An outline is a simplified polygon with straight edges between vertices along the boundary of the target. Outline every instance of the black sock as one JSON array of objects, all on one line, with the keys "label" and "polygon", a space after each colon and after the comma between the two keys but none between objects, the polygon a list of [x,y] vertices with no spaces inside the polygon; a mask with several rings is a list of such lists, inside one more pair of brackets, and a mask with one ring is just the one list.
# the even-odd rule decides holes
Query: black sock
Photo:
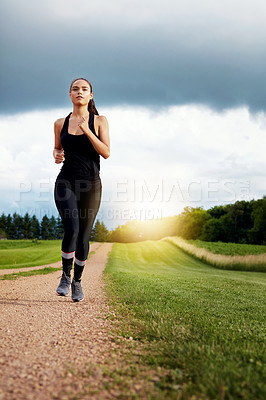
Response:
[{"label": "black sock", "polygon": [[76,281],[80,281],[81,279],[82,274],[83,272],[84,266],[80,266],[75,263],[74,264],[74,280]]},{"label": "black sock", "polygon": [[70,277],[71,275],[71,271],[73,262],[73,258],[69,259],[65,259],[67,258],[62,257],[63,271],[64,273],[65,271],[66,276]]}]

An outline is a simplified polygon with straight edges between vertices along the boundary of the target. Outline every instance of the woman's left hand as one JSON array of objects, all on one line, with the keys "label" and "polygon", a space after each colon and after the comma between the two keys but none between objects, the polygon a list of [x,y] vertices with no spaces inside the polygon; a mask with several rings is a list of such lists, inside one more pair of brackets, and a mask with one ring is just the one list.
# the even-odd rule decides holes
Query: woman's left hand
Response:
[{"label": "woman's left hand", "polygon": [[88,119],[82,116],[81,119],[82,120],[78,122],[78,125],[83,132],[84,133],[88,135],[89,133],[90,132],[91,132],[89,128],[88,127]]},{"label": "woman's left hand", "polygon": [[99,134],[97,135],[93,134],[93,132],[89,129],[88,125],[88,121],[85,117],[81,117],[81,119],[78,123],[78,125],[83,132],[83,133],[87,135],[87,136],[91,142],[94,148],[102,157],[107,158],[110,156],[110,150],[109,127],[108,122],[105,116],[98,116],[99,121],[98,124],[99,130]]}]

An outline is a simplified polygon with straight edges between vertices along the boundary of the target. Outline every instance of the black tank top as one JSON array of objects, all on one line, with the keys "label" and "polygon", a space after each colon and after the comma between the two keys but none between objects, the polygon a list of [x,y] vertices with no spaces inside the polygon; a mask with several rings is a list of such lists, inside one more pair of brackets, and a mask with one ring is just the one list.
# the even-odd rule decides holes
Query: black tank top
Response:
[{"label": "black tank top", "polygon": [[[64,150],[64,160],[63,165],[59,173],[58,178],[72,181],[81,179],[94,180],[99,178],[100,170],[100,155],[94,148],[90,140],[85,134],[77,135],[73,135],[68,133],[69,120],[71,112],[65,119],[60,135],[61,143]],[[94,126],[94,113],[89,112],[89,123],[88,121],[89,128],[93,133],[97,137]]]}]

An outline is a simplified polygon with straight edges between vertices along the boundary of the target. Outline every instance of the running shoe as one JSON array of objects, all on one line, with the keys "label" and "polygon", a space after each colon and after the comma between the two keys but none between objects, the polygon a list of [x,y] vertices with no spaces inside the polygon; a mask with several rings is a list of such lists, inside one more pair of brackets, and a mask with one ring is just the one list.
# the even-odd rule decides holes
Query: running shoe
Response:
[{"label": "running shoe", "polygon": [[75,281],[73,277],[73,279],[71,284],[72,296],[72,301],[74,302],[78,302],[83,300],[84,299],[83,290],[82,292],[81,282],[79,281]]},{"label": "running shoe", "polygon": [[66,275],[65,272],[63,272],[59,285],[56,291],[56,294],[59,296],[68,296],[69,294],[69,290],[71,283],[71,278]]}]

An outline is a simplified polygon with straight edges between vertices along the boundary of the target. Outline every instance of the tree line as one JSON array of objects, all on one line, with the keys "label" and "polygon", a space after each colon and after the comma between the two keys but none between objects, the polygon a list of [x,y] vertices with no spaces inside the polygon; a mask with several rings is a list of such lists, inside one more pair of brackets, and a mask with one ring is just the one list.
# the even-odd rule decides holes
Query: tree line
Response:
[{"label": "tree line", "polygon": [[[201,207],[186,207],[181,214],[171,217],[143,221],[137,220],[130,221],[123,225],[119,225],[116,229],[109,231],[104,224],[97,219],[91,233],[90,240],[94,241],[129,242],[134,242],[146,240],[157,240],[167,236],[180,236],[186,239],[198,239],[206,241],[217,241],[237,243],[266,244],[266,195],[262,199],[247,201],[238,201],[233,204],[218,206],[205,210]],[[62,239],[64,230],[61,218],[52,216],[50,219],[45,214],[40,223],[35,216],[30,217],[28,213],[22,216],[15,213],[11,216],[9,213],[6,217],[3,212],[0,218],[0,237],[10,239]]]},{"label": "tree line", "polygon": [[[15,212],[13,215],[8,214],[7,217],[3,212],[0,218],[0,239],[13,239],[17,240],[22,239],[51,240],[63,238],[64,229],[62,221],[60,217],[55,218],[54,215],[50,218],[45,214],[40,222],[35,215],[31,216],[27,213],[23,216],[22,216]],[[97,220],[95,223],[91,233],[90,240],[95,241],[108,241],[109,232],[104,223]]]},{"label": "tree line", "polygon": [[186,239],[198,239],[206,241],[218,241],[235,243],[266,244],[266,197],[262,199],[249,201],[237,201],[236,203],[223,206],[216,206],[206,211],[199,208],[194,209],[188,208],[184,210],[179,219],[179,228],[180,236]]},{"label": "tree line", "polygon": [[131,221],[124,225],[118,227],[111,233],[112,241],[123,242],[133,242],[145,240],[157,240],[167,236],[180,236],[185,239],[199,239],[205,241],[218,241],[236,243],[261,244],[266,244],[266,196],[261,199],[248,201],[238,201],[233,204],[218,206],[205,210],[201,207],[186,207],[181,214],[171,217],[146,221]]}]

